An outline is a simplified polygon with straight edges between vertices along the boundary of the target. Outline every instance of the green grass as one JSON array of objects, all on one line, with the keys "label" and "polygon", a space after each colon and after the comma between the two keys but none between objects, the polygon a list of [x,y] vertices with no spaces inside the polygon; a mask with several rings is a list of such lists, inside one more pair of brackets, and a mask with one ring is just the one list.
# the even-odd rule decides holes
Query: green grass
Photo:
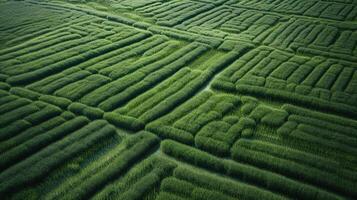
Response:
[{"label": "green grass", "polygon": [[357,58],[357,4],[350,0],[323,1],[311,0],[251,1],[215,0],[65,0],[56,1],[32,0],[22,1],[0,0],[0,199],[71,199],[174,200],[329,199],[356,199],[357,169]]}]

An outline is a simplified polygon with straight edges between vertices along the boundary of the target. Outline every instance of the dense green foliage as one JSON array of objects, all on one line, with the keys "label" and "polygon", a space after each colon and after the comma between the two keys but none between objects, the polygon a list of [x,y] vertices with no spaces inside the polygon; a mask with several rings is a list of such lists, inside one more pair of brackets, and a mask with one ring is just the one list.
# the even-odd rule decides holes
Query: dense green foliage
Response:
[{"label": "dense green foliage", "polygon": [[341,199],[357,199],[357,0],[86,0],[0,0],[0,199],[52,199],[86,199],[155,200],[316,199],[320,200]]}]

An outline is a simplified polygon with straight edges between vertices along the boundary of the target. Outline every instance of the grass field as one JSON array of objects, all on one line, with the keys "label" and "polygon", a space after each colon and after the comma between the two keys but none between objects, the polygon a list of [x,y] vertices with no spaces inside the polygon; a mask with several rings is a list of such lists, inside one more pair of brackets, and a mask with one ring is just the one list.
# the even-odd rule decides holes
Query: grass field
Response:
[{"label": "grass field", "polygon": [[316,199],[320,200],[339,199],[357,199],[357,0],[72,0],[0,0],[0,199],[36,200],[41,199],[65,199],[176,200],[229,200]]}]

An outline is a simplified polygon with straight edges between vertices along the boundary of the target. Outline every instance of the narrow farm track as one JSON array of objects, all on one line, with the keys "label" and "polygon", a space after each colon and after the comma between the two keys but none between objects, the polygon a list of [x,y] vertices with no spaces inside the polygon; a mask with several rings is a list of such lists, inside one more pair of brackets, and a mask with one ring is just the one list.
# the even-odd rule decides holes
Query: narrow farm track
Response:
[{"label": "narrow farm track", "polygon": [[0,0],[0,199],[74,199],[169,200],[297,199],[357,199],[357,0],[156,0],[108,0],[96,1]]}]

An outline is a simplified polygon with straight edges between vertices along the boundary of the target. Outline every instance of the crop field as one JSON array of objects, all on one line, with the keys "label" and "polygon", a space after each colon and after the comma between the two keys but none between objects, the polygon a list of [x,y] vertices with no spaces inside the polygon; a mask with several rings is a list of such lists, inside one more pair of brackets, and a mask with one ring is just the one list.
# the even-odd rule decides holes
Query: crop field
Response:
[{"label": "crop field", "polygon": [[357,199],[357,0],[77,0],[0,0],[0,199],[37,200],[71,199],[165,200],[239,200],[308,199],[326,200]]}]

